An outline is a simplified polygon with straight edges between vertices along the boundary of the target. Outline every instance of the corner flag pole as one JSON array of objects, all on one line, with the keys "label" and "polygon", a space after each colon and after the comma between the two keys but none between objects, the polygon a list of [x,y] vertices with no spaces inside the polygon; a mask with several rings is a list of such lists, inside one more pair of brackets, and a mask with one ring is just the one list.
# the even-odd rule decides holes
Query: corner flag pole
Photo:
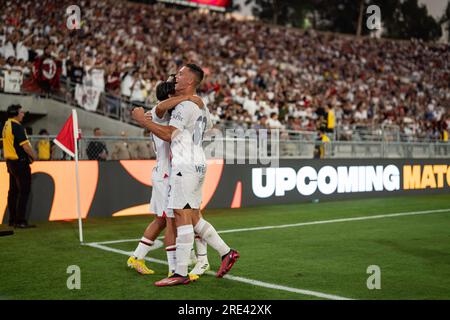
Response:
[{"label": "corner flag pole", "polygon": [[73,132],[75,147],[74,157],[75,159],[76,193],[77,209],[78,218],[79,232],[80,243],[83,243],[83,233],[81,213],[80,199],[79,182],[79,177],[78,154],[78,135],[79,137],[78,124],[77,113],[75,109],[72,109],[73,125]]}]

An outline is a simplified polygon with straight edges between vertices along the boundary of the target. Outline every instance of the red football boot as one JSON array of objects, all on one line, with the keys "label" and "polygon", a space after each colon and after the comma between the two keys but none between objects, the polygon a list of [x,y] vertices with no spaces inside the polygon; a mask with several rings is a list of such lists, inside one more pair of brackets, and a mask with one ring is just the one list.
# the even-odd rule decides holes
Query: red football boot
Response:
[{"label": "red football boot", "polygon": [[176,274],[161,280],[157,282],[155,282],[155,285],[159,287],[169,286],[182,285],[188,284],[191,282],[189,277],[187,275],[186,277]]},{"label": "red football boot", "polygon": [[229,272],[234,264],[240,256],[238,252],[236,250],[232,249],[231,249],[229,253],[228,253],[222,258],[222,262],[220,267],[217,273],[216,272],[216,277],[220,278],[224,276],[225,274]]}]

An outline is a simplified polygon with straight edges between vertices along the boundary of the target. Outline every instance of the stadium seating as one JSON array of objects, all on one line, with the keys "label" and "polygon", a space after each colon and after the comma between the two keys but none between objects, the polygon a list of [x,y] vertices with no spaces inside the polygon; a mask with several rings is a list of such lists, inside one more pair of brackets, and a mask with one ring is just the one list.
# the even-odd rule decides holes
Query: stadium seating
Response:
[{"label": "stadium seating", "polygon": [[[292,130],[314,131],[323,128],[332,131],[336,140],[363,140],[362,136],[379,135],[380,128],[394,128],[404,142],[417,139],[440,140],[450,124],[449,60],[449,45],[429,43],[415,40],[403,41],[363,38],[273,26],[253,21],[237,21],[225,14],[188,9],[175,9],[162,4],[148,5],[124,2],[117,6],[114,1],[86,1],[81,4],[81,29],[72,31],[67,29],[65,20],[56,9],[73,3],[69,1],[32,1],[15,1],[3,11],[0,23],[0,38],[5,43],[0,48],[0,68],[21,70],[25,76],[31,77],[34,63],[45,53],[52,58],[64,84],[55,89],[65,95],[79,93],[94,87],[103,93],[100,99],[119,97],[133,103],[152,105],[155,101],[154,89],[157,83],[184,63],[193,61],[202,66],[207,75],[200,92],[207,101],[216,124],[223,127],[262,128],[281,128]],[[332,106],[336,122],[335,128],[329,128],[326,106]],[[102,112],[113,115],[117,107],[112,110]]]}]

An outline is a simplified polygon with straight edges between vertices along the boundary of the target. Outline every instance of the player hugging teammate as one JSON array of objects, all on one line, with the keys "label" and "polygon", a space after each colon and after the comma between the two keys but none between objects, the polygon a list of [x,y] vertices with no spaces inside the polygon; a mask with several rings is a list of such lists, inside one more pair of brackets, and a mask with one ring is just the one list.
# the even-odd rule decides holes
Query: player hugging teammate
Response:
[{"label": "player hugging teammate", "polygon": [[[154,273],[145,266],[143,259],[153,242],[166,225],[165,243],[169,261],[169,277],[155,283],[158,286],[170,286],[190,283],[209,268],[204,241],[216,250],[222,258],[221,266],[216,274],[217,277],[222,277],[228,272],[239,257],[239,253],[228,246],[220,237],[214,227],[201,216],[200,209],[202,194],[202,188],[207,168],[206,159],[202,145],[204,132],[212,127],[209,110],[204,104],[200,97],[196,96],[196,91],[204,76],[202,69],[194,64],[187,64],[178,71],[173,80],[161,84],[157,90],[158,100],[164,100],[148,113],[144,113],[144,108],[135,108],[132,113],[134,119],[143,127],[151,131],[153,136],[157,153],[157,164],[152,177],[153,187],[151,203],[151,209],[158,215],[147,229],[133,256],[129,258],[128,265],[143,273]],[[200,237],[197,241],[198,262],[189,275],[188,269],[196,233]],[[171,250],[176,242],[176,251]]]}]

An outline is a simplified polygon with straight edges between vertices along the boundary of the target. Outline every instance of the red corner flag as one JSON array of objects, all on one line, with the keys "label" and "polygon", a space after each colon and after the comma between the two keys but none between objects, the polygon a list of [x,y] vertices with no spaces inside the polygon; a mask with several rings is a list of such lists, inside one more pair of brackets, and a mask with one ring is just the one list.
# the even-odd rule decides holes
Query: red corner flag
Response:
[{"label": "red corner flag", "polygon": [[54,143],[60,147],[64,151],[72,157],[76,156],[75,155],[75,136],[78,141],[80,139],[80,135],[78,130],[78,126],[77,115],[76,110],[72,110],[72,115],[68,119],[61,130],[57,136],[54,140]]}]

